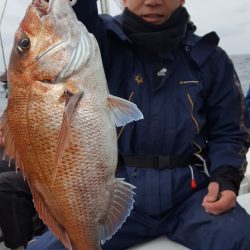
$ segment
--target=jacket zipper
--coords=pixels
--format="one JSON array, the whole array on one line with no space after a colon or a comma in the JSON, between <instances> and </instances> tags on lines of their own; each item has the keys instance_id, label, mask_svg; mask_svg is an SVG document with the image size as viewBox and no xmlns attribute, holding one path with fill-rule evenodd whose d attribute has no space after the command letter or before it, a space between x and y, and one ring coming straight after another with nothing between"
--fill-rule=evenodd
<instances>
[{"instance_id":1,"label":"jacket zipper","mask_svg":"<svg viewBox=\"0 0 250 250\"><path fill-rule=\"evenodd\" d=\"M191 117L196 127L197 131L198 134L200 130L200 129L197 121L194 115L194 104L190 95L191 94L187 94L188 99L191 107Z\"/></svg>"}]
</instances>

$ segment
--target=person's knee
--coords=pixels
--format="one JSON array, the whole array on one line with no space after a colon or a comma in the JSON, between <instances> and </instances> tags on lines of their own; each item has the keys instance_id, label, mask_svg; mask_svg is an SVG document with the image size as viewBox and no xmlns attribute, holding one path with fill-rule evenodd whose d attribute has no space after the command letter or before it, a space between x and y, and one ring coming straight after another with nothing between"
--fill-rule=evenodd
<instances>
[{"instance_id":1,"label":"person's knee","mask_svg":"<svg viewBox=\"0 0 250 250\"><path fill-rule=\"evenodd\" d=\"M66 250L66 249L62 243L48 230L45 233L38 237L33 238L28 244L26 250L42 250L46 249L47 250Z\"/></svg>"},{"instance_id":2,"label":"person's knee","mask_svg":"<svg viewBox=\"0 0 250 250\"><path fill-rule=\"evenodd\" d=\"M0 226L2 230L3 234L3 239L6 246L10 248L15 248L19 246L25 246L30 239L32 238L33 234L33 222L32 218L34 214L34 209L30 203L23 197L19 197L17 194L11 193L0 192L0 198L1 202L0 209Z\"/></svg>"},{"instance_id":3,"label":"person's knee","mask_svg":"<svg viewBox=\"0 0 250 250\"><path fill-rule=\"evenodd\" d=\"M246 217L244 221L243 220L240 226L234 230L233 231L232 235L231 236L233 240L234 238L234 243L236 247L235 249L250 249L250 235L249 231L250 225L250 214L247 219Z\"/></svg>"},{"instance_id":4,"label":"person's knee","mask_svg":"<svg viewBox=\"0 0 250 250\"><path fill-rule=\"evenodd\" d=\"M216 232L217 240L215 240L215 244L221 246L218 248L214 248L217 249L223 249L242 250L246 250L250 249L250 235L249 231L250 225L250 215L245 214L247 215L240 217L239 215L239 217L238 221L232 219L231 223L229 222L229 224L224 224L224 227L219 230ZM230 217L229 215L228 219L230 222Z\"/></svg>"}]
</instances>

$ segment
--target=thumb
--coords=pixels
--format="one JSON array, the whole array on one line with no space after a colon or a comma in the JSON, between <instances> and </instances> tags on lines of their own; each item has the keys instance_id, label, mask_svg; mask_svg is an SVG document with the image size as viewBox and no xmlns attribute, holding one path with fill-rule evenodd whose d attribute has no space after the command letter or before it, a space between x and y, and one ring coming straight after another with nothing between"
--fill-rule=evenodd
<instances>
[{"instance_id":1,"label":"thumb","mask_svg":"<svg viewBox=\"0 0 250 250\"><path fill-rule=\"evenodd\" d=\"M208 194L206 196L206 202L213 202L217 200L218 200L219 192L219 184L216 182L211 182L208 187Z\"/></svg>"}]
</instances>

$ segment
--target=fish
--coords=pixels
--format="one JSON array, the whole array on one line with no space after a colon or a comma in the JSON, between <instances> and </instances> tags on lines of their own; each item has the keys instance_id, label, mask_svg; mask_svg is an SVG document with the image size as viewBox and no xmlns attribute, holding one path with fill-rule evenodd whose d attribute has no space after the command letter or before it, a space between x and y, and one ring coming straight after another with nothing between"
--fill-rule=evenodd
<instances>
[{"instance_id":1,"label":"fish","mask_svg":"<svg viewBox=\"0 0 250 250\"><path fill-rule=\"evenodd\" d=\"M10 56L7 77L8 77L9 93L7 106L1 118L0 129L1 133L0 137L5 149L4 154L11 159L15 159L16 165L22 172L30 187L33 197L34 204L39 216L52 232L64 245L67 249L84 250L101 249L101 245L115 234L126 220L132 210L135 197L135 187L124 180L115 176L118 156L117 136L116 127L143 119L143 115L135 104L127 100L114 96L109 93L98 44L95 38L77 18L68 0L41 1L34 0L29 5L23 18L15 34L13 46Z\"/></svg>"}]
</instances>

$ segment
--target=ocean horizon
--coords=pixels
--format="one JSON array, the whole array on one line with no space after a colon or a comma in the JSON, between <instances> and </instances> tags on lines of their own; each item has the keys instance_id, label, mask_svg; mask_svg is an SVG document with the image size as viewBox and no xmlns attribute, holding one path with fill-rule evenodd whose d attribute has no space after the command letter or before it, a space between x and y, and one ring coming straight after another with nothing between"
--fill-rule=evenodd
<instances>
[{"instance_id":1,"label":"ocean horizon","mask_svg":"<svg viewBox=\"0 0 250 250\"><path fill-rule=\"evenodd\" d=\"M237 73L241 83L244 95L246 95L248 88L249 90L250 82L250 54L241 54L237 55L230 55L230 57L232 60Z\"/></svg>"}]
</instances>

